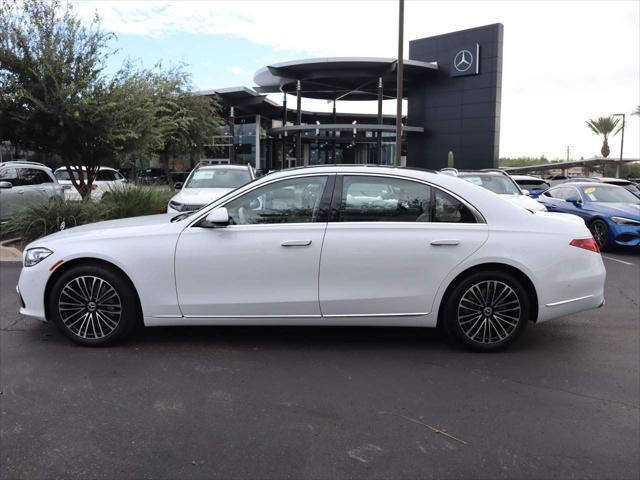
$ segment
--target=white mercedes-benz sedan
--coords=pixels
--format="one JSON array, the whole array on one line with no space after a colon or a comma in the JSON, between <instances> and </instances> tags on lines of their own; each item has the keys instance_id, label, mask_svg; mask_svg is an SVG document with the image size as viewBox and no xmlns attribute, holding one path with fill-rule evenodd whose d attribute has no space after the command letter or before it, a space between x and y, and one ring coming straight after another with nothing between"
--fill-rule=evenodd
<instances>
[{"instance_id":1,"label":"white mercedes-benz sedan","mask_svg":"<svg viewBox=\"0 0 640 480\"><path fill-rule=\"evenodd\" d=\"M71 228L37 240L27 246L18 287L22 314L54 322L67 337L81 345L104 345L123 339L139 321L148 326L185 325L358 325L443 327L450 335L472 349L489 352L507 346L522 333L529 322L538 322L602 306L605 271L598 248L586 226L562 215L527 211L472 183L439 173L399 168L327 165L272 173L235 190L198 211L109 221Z\"/></svg>"}]
</instances>

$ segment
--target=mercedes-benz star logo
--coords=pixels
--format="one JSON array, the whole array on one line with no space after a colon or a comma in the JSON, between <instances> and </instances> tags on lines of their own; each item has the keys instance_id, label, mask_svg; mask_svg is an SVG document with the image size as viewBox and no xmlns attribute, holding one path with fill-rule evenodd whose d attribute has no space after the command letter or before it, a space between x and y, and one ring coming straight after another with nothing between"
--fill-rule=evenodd
<instances>
[{"instance_id":1,"label":"mercedes-benz star logo","mask_svg":"<svg viewBox=\"0 0 640 480\"><path fill-rule=\"evenodd\" d=\"M468 70L472 66L473 60L473 56L470 51L466 50L460 50L456 55L454 59L454 66L458 72L464 72Z\"/></svg>"}]
</instances>

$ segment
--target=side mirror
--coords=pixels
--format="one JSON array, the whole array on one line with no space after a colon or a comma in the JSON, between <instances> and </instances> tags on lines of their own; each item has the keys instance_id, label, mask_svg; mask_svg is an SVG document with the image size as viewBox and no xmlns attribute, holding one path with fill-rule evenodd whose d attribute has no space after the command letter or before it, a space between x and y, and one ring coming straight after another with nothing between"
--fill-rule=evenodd
<instances>
[{"instance_id":1,"label":"side mirror","mask_svg":"<svg viewBox=\"0 0 640 480\"><path fill-rule=\"evenodd\" d=\"M577 196L573 195L571 196L570 196L565 199L566 201L575 205L578 205L582 203L580 199Z\"/></svg>"},{"instance_id":2,"label":"side mirror","mask_svg":"<svg viewBox=\"0 0 640 480\"><path fill-rule=\"evenodd\" d=\"M183 187L183 182L177 182L175 183L174 184L174 189L177 190L181 190Z\"/></svg>"},{"instance_id":3,"label":"side mirror","mask_svg":"<svg viewBox=\"0 0 640 480\"><path fill-rule=\"evenodd\" d=\"M0 181L0 189L10 189L14 186L9 182L5 181Z\"/></svg>"},{"instance_id":4,"label":"side mirror","mask_svg":"<svg viewBox=\"0 0 640 480\"><path fill-rule=\"evenodd\" d=\"M528 190L524 189L522 190L522 194L526 196L530 196L531 194L532 193Z\"/></svg>"},{"instance_id":5,"label":"side mirror","mask_svg":"<svg viewBox=\"0 0 640 480\"><path fill-rule=\"evenodd\" d=\"M210 212L200 224L201 227L210 228L217 228L226 227L229 223L229 217L227 209L224 207L219 207Z\"/></svg>"}]
</instances>

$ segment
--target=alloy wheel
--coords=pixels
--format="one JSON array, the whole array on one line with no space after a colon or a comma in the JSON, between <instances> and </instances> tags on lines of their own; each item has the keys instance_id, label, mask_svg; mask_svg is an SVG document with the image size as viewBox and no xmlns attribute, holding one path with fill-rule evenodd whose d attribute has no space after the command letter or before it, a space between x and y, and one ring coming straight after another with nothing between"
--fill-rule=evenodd
<instances>
[{"instance_id":1,"label":"alloy wheel","mask_svg":"<svg viewBox=\"0 0 640 480\"><path fill-rule=\"evenodd\" d=\"M63 324L73 334L84 339L101 339L112 333L117 327L120 322L122 311L122 304L118 293L113 286L104 279L94 276L78 276L69 281L62 289L58 301L59 314Z\"/></svg>"},{"instance_id":2,"label":"alloy wheel","mask_svg":"<svg viewBox=\"0 0 640 480\"><path fill-rule=\"evenodd\" d=\"M606 245L607 239L608 234L606 225L599 221L597 221L592 224L591 230L594 237L599 247Z\"/></svg>"},{"instance_id":3,"label":"alloy wheel","mask_svg":"<svg viewBox=\"0 0 640 480\"><path fill-rule=\"evenodd\" d=\"M511 287L505 283L494 280L486 280L477 283L468 288L459 301L457 310L458 322L462 333L470 340L483 344L492 344L503 341L513 335L521 321L522 313L522 307L519 297Z\"/></svg>"}]
</instances>

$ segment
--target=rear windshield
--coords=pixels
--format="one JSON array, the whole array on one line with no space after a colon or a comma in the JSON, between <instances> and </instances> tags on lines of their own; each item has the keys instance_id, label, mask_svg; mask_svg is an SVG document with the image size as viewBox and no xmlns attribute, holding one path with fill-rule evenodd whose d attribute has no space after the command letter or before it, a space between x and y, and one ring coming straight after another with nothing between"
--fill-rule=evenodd
<instances>
[{"instance_id":1,"label":"rear windshield","mask_svg":"<svg viewBox=\"0 0 640 480\"><path fill-rule=\"evenodd\" d=\"M236 188L250 182L251 178L250 174L248 170L229 169L202 169L194 172L183 188Z\"/></svg>"},{"instance_id":2,"label":"rear windshield","mask_svg":"<svg viewBox=\"0 0 640 480\"><path fill-rule=\"evenodd\" d=\"M511 179L503 175L485 175L479 174L465 175L461 174L458 176L466 181L485 188L497 194L507 194L518 195L520 192L517 187Z\"/></svg>"},{"instance_id":3,"label":"rear windshield","mask_svg":"<svg viewBox=\"0 0 640 480\"><path fill-rule=\"evenodd\" d=\"M542 180L516 180L519 186L526 189L546 189L550 188L550 184Z\"/></svg>"}]
</instances>

